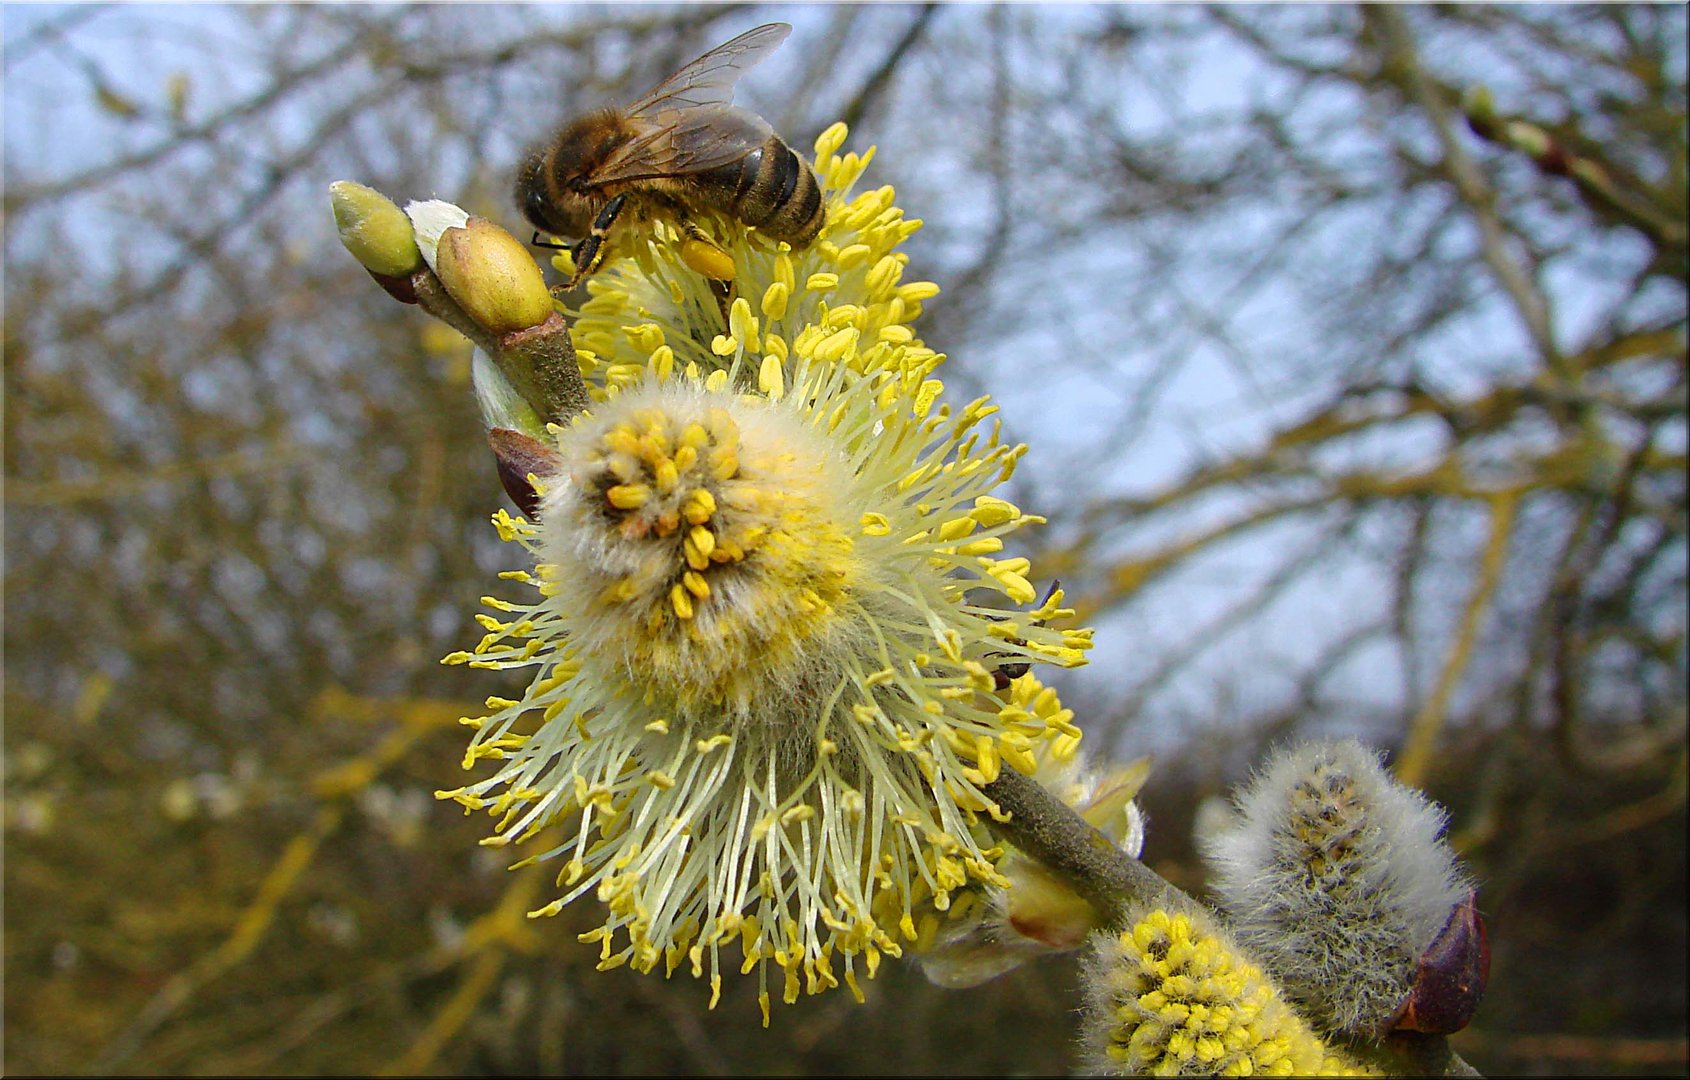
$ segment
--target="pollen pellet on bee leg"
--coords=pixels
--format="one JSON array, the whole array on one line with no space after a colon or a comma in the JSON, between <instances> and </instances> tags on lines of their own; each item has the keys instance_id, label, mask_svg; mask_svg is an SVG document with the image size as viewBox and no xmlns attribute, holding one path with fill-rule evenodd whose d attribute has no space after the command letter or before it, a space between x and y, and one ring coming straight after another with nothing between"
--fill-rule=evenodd
<instances>
[{"instance_id":1,"label":"pollen pellet on bee leg","mask_svg":"<svg viewBox=\"0 0 1690 1080\"><path fill-rule=\"evenodd\" d=\"M680 244L680 258L688 268L705 277L719 281L732 281L735 277L735 267L730 254L710 241L697 237L691 237Z\"/></svg>"}]
</instances>

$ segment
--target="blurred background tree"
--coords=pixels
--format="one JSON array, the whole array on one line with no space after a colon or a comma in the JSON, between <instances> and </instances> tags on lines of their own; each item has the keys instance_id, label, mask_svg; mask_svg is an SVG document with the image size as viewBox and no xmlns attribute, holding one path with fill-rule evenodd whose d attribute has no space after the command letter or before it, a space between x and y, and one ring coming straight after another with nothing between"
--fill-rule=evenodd
<instances>
[{"instance_id":1,"label":"blurred background tree","mask_svg":"<svg viewBox=\"0 0 1690 1080\"><path fill-rule=\"evenodd\" d=\"M1156 756L1147 861L1179 884L1201 887L1190 832L1271 741L1350 732L1391 750L1396 770L1453 809L1452 836L1479 876L1495 954L1491 995L1454 1047L1483 1071L1680 1073L1686 1066L1685 8L1674 6L1162 8L696 6L568 9L391 6L5 8L5 1061L9 1072L1066 1072L1071 1060L1072 960L1043 961L971 992L940 992L907 967L882 972L863 1007L834 994L781 1010L763 1033L752 987L731 985L713 1014L700 984L594 971L584 910L532 924L546 870L513 873L436 789L460 783L461 716L496 688L436 661L479 636L470 615L505 563L486 517L504 501L468 390L468 346L383 297L334 239L326 184L351 177L402 198L441 195L514 227L509 178L520 148L575 111L636 94L705 49L760 21L792 20L795 36L740 92L798 148L838 118L925 229L911 241L915 276L940 282L922 336L948 354L953 395L996 394L1013 436L1033 443L1014 497L1053 522L1034 566L1059 578L1100 632L1092 666L1061 681L1097 749Z\"/></svg>"}]
</instances>

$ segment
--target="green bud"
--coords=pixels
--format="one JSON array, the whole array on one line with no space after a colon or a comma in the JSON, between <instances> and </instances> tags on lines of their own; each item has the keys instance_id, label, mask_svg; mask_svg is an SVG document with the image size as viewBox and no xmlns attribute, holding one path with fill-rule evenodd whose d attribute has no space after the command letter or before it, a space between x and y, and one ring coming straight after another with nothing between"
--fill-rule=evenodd
<instances>
[{"instance_id":1,"label":"green bud","mask_svg":"<svg viewBox=\"0 0 1690 1080\"><path fill-rule=\"evenodd\" d=\"M1539 158L1548 154L1553 144L1548 134L1536 126L1524 121L1515 120L1508 122L1504 129L1507 140L1517 149L1534 158Z\"/></svg>"},{"instance_id":2,"label":"green bud","mask_svg":"<svg viewBox=\"0 0 1690 1080\"><path fill-rule=\"evenodd\" d=\"M1474 122L1494 122L1496 117L1494 96L1488 87L1483 85L1475 85L1467 89L1463 96L1463 108Z\"/></svg>"},{"instance_id":3,"label":"green bud","mask_svg":"<svg viewBox=\"0 0 1690 1080\"><path fill-rule=\"evenodd\" d=\"M483 328L500 335L542 324L553 313L553 302L541 270L522 243L492 222L472 215L464 226L447 228L440 236L434 268L446 290L465 312Z\"/></svg>"},{"instance_id":4,"label":"green bud","mask_svg":"<svg viewBox=\"0 0 1690 1080\"><path fill-rule=\"evenodd\" d=\"M337 181L330 185L333 213L341 241L358 262L373 273L390 277L401 277L413 273L422 263L422 257L415 240L410 220L396 204L374 189L352 181Z\"/></svg>"}]
</instances>

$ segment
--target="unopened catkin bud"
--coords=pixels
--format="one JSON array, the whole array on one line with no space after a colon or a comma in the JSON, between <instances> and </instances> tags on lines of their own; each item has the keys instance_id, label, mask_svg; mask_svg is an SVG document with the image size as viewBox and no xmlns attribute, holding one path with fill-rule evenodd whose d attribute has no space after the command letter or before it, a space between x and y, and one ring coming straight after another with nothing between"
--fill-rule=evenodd
<instances>
[{"instance_id":1,"label":"unopened catkin bud","mask_svg":"<svg viewBox=\"0 0 1690 1080\"><path fill-rule=\"evenodd\" d=\"M1353 741L1311 743L1277 754L1236 800L1238 811L1233 827L1203 843L1215 893L1240 943L1267 968L1314 1026L1326 1034L1376 1038L1389 1030L1409 1000L1423 956L1451 920L1451 912L1468 900L1470 887L1441 835L1446 818L1442 810L1386 773L1377 754Z\"/></svg>"},{"instance_id":2,"label":"unopened catkin bud","mask_svg":"<svg viewBox=\"0 0 1690 1080\"><path fill-rule=\"evenodd\" d=\"M389 277L401 277L411 274L423 264L423 258L414 237L412 222L397 205L379 192L362 184L343 180L330 184L333 214L341 241L358 262L373 273Z\"/></svg>"},{"instance_id":3,"label":"unopened catkin bud","mask_svg":"<svg viewBox=\"0 0 1690 1080\"><path fill-rule=\"evenodd\" d=\"M435 271L452 299L478 324L496 334L504 334L538 325L550 316L554 307L541 270L522 243L491 221L471 215L463 226L447 228L441 233L435 257Z\"/></svg>"}]
</instances>

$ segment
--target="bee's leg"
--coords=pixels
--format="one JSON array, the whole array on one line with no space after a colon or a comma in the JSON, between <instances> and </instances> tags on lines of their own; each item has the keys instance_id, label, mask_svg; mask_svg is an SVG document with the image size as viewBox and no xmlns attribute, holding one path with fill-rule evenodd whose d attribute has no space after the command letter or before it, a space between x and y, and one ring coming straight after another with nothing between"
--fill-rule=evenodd
<instances>
[{"instance_id":1,"label":"bee's leg","mask_svg":"<svg viewBox=\"0 0 1690 1080\"><path fill-rule=\"evenodd\" d=\"M705 231L690 219L683 204L671 199L663 199L669 215L686 238L680 249L681 260L691 269L707 280L718 305L724 333L729 324L729 311L736 292L732 259Z\"/></svg>"},{"instance_id":2,"label":"bee's leg","mask_svg":"<svg viewBox=\"0 0 1690 1080\"><path fill-rule=\"evenodd\" d=\"M736 291L731 259L693 221L683 218L680 224L690 242L702 248L702 252L683 248L683 261L708 280L721 312L724 328L728 325L729 308ZM719 261L725 263L726 272L731 276L722 278L723 268L715 265Z\"/></svg>"},{"instance_id":3,"label":"bee's leg","mask_svg":"<svg viewBox=\"0 0 1690 1080\"><path fill-rule=\"evenodd\" d=\"M576 269L574 275L560 287L560 291L566 291L573 288L585 277L597 271L605 256L604 242L612 225L622 210L626 200L626 193L613 197L594 219L589 234L576 244L571 253Z\"/></svg>"},{"instance_id":4,"label":"bee's leg","mask_svg":"<svg viewBox=\"0 0 1690 1080\"><path fill-rule=\"evenodd\" d=\"M733 281L724 281L716 279L707 279L717 302L722 323L723 333L727 331L730 325L730 314L732 301L734 297L735 287Z\"/></svg>"}]
</instances>

